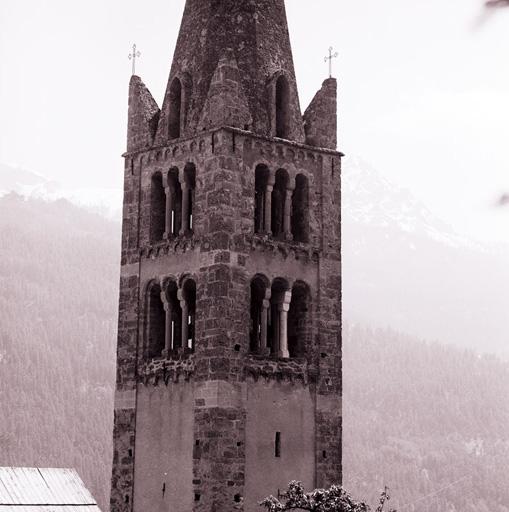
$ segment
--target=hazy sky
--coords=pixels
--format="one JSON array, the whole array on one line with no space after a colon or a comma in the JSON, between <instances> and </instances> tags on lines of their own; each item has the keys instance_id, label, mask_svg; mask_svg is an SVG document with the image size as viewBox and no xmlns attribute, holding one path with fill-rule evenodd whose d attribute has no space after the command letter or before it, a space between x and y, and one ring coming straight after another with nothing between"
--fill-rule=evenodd
<instances>
[{"instance_id":1,"label":"hazy sky","mask_svg":"<svg viewBox=\"0 0 509 512\"><path fill-rule=\"evenodd\" d=\"M287 0L287 8L303 111L328 72L323 58L331 44L341 53L333 71L339 80L340 151L363 157L391 181L409 189L456 229L484 239L509 239L509 212L493 207L498 195L509 189L509 10L501 10L479 25L482 0L313 0ZM0 0L0 162L20 165L72 187L121 187L122 167L120 156L125 147L128 82L131 68L127 56L134 41L143 53L137 70L160 104L162 99L185 0Z\"/></svg>"}]
</instances>

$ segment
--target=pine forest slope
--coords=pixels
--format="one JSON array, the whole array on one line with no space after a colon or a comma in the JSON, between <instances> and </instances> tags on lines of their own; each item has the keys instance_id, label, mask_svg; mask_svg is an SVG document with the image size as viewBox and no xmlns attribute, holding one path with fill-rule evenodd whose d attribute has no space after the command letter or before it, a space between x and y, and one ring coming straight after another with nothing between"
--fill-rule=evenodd
<instances>
[{"instance_id":1,"label":"pine forest slope","mask_svg":"<svg viewBox=\"0 0 509 512\"><path fill-rule=\"evenodd\" d=\"M375 505L378 491L386 485L391 488L392 504L399 512L509 512L509 476L507 471L509 456L509 364L489 355L479 356L472 352L445 345L426 343L388 329L374 330L349 325L344 328L344 462L345 486L357 496L363 496Z\"/></svg>"},{"instance_id":2,"label":"pine forest slope","mask_svg":"<svg viewBox=\"0 0 509 512\"><path fill-rule=\"evenodd\" d=\"M63 200L51 203L35 200L26 200L13 194L0 199L0 405L3 412L0 416L0 465L59 467L75 467L102 506L106 510L111 451L112 405L115 358L115 345L119 252L119 226L86 212Z\"/></svg>"}]
</instances>

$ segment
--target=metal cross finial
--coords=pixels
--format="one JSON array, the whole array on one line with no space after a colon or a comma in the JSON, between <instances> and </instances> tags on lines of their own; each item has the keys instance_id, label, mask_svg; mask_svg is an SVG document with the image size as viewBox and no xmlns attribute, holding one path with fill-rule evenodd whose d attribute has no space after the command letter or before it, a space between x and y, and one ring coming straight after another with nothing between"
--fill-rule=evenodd
<instances>
[{"instance_id":1,"label":"metal cross finial","mask_svg":"<svg viewBox=\"0 0 509 512\"><path fill-rule=\"evenodd\" d=\"M339 52L334 52L334 48L331 46L329 49L329 56L324 58L325 63L326 62L328 61L329 63L329 77L332 78L332 59L337 58L339 54L337 53Z\"/></svg>"},{"instance_id":2,"label":"metal cross finial","mask_svg":"<svg viewBox=\"0 0 509 512\"><path fill-rule=\"evenodd\" d=\"M141 55L140 51L137 50L136 44L133 44L132 54L129 54L129 60L132 60L132 75L135 75L136 67L136 58L139 58Z\"/></svg>"}]
</instances>

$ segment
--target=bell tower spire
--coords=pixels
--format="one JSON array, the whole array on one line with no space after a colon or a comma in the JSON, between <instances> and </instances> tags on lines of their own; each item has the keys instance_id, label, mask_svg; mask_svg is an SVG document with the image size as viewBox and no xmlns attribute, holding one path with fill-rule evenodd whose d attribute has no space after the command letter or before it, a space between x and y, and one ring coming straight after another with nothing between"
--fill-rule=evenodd
<instances>
[{"instance_id":1,"label":"bell tower spire","mask_svg":"<svg viewBox=\"0 0 509 512\"><path fill-rule=\"evenodd\" d=\"M226 78L236 83L242 103L239 107L245 112L246 116L238 116L234 111L220 117L229 119L232 126L266 136L274 136L304 143L304 135L292 54L289 37L284 0L187 0L170 74L156 140L160 144L172 139L168 121L176 107L172 99L171 88L175 80L179 80L185 88L185 97L181 109L181 135L192 136L200 127L200 122L203 118L218 119L215 103L208 102L217 69L222 66L222 60L227 52L230 59L235 61L238 72ZM285 118L278 125L277 115ZM231 111L234 107L221 105ZM278 113L276 103L282 112Z\"/></svg>"},{"instance_id":2,"label":"bell tower spire","mask_svg":"<svg viewBox=\"0 0 509 512\"><path fill-rule=\"evenodd\" d=\"M342 388L341 373L341 154L336 149L336 80L327 78L302 117L298 96L283 0L187 0L164 100L161 110L139 77L132 76L129 89L128 140L125 165L111 504L111 512L259 512L259 501L297 479L310 489L341 483Z\"/></svg>"}]
</instances>

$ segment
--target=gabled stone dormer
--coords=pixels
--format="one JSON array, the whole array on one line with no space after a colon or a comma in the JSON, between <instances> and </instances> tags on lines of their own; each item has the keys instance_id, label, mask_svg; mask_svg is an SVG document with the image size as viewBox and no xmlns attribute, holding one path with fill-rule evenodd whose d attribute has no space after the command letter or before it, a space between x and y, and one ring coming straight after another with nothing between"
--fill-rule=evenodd
<instances>
[{"instance_id":1,"label":"gabled stone dormer","mask_svg":"<svg viewBox=\"0 0 509 512\"><path fill-rule=\"evenodd\" d=\"M228 48L224 53L219 62L210 84L209 93L203 109L199 126L199 132L215 127L222 126L227 126L234 127L246 130L250 130L252 125L252 117L250 113L247 99L242 85L240 72L232 49Z\"/></svg>"}]
</instances>

